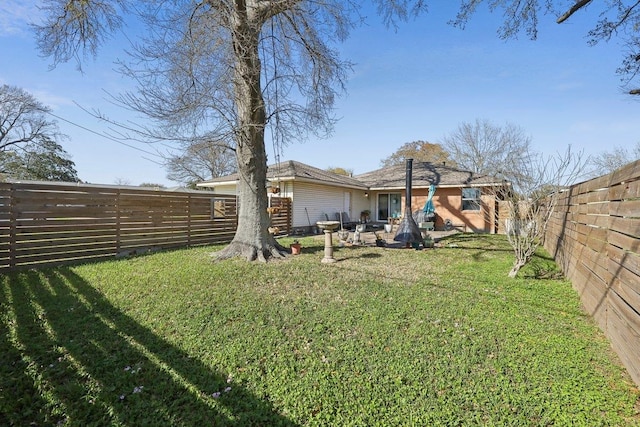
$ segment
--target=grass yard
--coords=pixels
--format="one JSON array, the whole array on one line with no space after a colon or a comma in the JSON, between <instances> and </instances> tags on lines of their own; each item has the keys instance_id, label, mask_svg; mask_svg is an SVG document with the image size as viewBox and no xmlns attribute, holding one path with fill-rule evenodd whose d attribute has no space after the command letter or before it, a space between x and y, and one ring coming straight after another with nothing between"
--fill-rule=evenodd
<instances>
[{"instance_id":1,"label":"grass yard","mask_svg":"<svg viewBox=\"0 0 640 427\"><path fill-rule=\"evenodd\" d=\"M508 425L513 426L640 426L639 392L621 367L604 336L580 308L579 298L567 281L547 278L555 266L542 255L515 280L506 278L513 258L504 237L459 235L448 238L444 248L421 251L368 247L335 249L337 264L321 264L323 249L321 240L302 239L304 254L264 265L236 260L211 263L212 247L158 253L129 259L3 275L0 279L0 425L260 426L438 426Z\"/></svg>"}]
</instances>

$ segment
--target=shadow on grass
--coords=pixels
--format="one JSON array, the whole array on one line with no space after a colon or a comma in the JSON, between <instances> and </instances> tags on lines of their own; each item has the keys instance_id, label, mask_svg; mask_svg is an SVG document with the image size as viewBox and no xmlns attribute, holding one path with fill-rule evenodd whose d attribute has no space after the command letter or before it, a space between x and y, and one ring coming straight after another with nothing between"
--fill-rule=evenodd
<instances>
[{"instance_id":1,"label":"shadow on grass","mask_svg":"<svg viewBox=\"0 0 640 427\"><path fill-rule=\"evenodd\" d=\"M457 234L444 237L438 240L442 247L449 249L477 250L471 257L476 261L481 262L486 260L483 255L489 252L498 252L513 253L513 249L510 245L507 240L498 244L494 236L487 234ZM557 268L554 267L556 261L550 256L537 251L534 255L529 264L529 268L536 271L525 273L522 277L535 278L557 278L561 277L557 273Z\"/></svg>"},{"instance_id":2,"label":"shadow on grass","mask_svg":"<svg viewBox=\"0 0 640 427\"><path fill-rule=\"evenodd\" d=\"M436 241L443 247L450 249L464 249L468 250L472 249L489 252L513 252L512 248L509 244L506 239L502 243L496 240L495 235L485 234L463 234L461 233L443 237Z\"/></svg>"},{"instance_id":3,"label":"shadow on grass","mask_svg":"<svg viewBox=\"0 0 640 427\"><path fill-rule=\"evenodd\" d=\"M245 426L252 425L292 426L297 425L276 412L272 406L233 382L228 383L226 375L213 369L140 324L114 306L100 293L69 268L14 273L0 281L1 357L0 424L5 425L211 425Z\"/></svg>"}]
</instances>

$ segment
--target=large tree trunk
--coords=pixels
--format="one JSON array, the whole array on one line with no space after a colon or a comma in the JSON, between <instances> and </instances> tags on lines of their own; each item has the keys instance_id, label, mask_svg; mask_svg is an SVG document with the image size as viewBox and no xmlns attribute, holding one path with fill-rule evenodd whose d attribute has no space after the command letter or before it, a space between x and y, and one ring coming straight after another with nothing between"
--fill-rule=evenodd
<instances>
[{"instance_id":1,"label":"large tree trunk","mask_svg":"<svg viewBox=\"0 0 640 427\"><path fill-rule=\"evenodd\" d=\"M238 185L239 203L237 231L231 243L217 255L218 260L242 255L251 261L256 260L265 261L272 257L281 257L287 254L285 250L268 231L270 220L267 212L268 202L266 187L267 160L264 137L264 131L266 123L266 115L260 80L261 67L258 48L259 33L261 25L252 8L237 6L238 10L233 18L232 31L233 46L236 60L235 67L235 92L238 118L238 131L236 135L236 152L238 171L240 177ZM239 0L238 4L245 3Z\"/></svg>"}]
</instances>

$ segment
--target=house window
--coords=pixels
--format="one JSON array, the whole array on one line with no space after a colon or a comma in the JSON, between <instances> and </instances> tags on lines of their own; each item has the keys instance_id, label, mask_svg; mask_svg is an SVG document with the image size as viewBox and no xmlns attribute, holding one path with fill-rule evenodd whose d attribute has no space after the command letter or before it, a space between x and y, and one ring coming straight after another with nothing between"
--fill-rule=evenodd
<instances>
[{"instance_id":1,"label":"house window","mask_svg":"<svg viewBox=\"0 0 640 427\"><path fill-rule=\"evenodd\" d=\"M476 188L462 188L462 210L475 211L480 211L480 189Z\"/></svg>"},{"instance_id":2,"label":"house window","mask_svg":"<svg viewBox=\"0 0 640 427\"><path fill-rule=\"evenodd\" d=\"M377 221L386 221L389 217L396 218L400 217L401 213L401 193L385 193L377 195Z\"/></svg>"}]
</instances>

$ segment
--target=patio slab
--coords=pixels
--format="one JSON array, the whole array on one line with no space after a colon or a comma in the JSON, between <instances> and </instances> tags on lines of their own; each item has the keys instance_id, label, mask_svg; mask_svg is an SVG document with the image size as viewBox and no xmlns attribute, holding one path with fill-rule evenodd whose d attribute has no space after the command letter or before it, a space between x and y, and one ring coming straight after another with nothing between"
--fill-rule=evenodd
<instances>
[{"instance_id":1,"label":"patio slab","mask_svg":"<svg viewBox=\"0 0 640 427\"><path fill-rule=\"evenodd\" d=\"M360 239L363 245L371 246L375 246L376 234L387 242L385 247L390 248L405 248L406 244L402 242L397 242L393 240L396 231L395 229L390 233L385 233L384 230L372 231L367 231L360 234ZM460 232L456 229L449 231L429 231L428 233L433 239L436 244L443 238ZM353 239L354 235L354 231L349 231L349 238ZM324 236L313 236L320 240L324 240ZM334 244L339 241L336 235L334 238Z\"/></svg>"}]
</instances>

